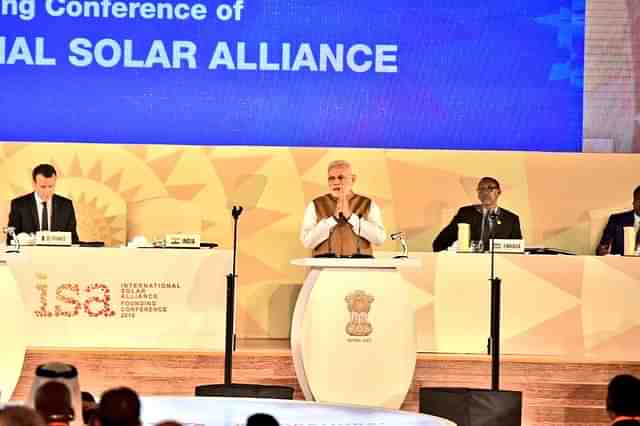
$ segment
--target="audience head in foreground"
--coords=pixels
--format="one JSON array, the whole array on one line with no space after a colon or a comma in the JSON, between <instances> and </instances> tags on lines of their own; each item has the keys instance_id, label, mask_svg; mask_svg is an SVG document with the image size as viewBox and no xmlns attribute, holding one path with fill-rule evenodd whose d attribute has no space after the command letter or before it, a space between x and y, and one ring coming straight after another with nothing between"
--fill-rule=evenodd
<instances>
[{"instance_id":1,"label":"audience head in foreground","mask_svg":"<svg viewBox=\"0 0 640 426\"><path fill-rule=\"evenodd\" d=\"M85 425L89 425L92 419L97 413L97 404L92 394L83 390L81 393L82 407L82 415L83 421Z\"/></svg>"},{"instance_id":2,"label":"audience head in foreground","mask_svg":"<svg viewBox=\"0 0 640 426\"><path fill-rule=\"evenodd\" d=\"M0 426L46 426L46 424L40 415L35 410L22 406L10 406L0 409Z\"/></svg>"},{"instance_id":3,"label":"audience head in foreground","mask_svg":"<svg viewBox=\"0 0 640 426\"><path fill-rule=\"evenodd\" d=\"M71 393L64 383L53 381L49 381L40 386L37 391L35 396L34 405L36 410L43 418L49 426L65 426L75 419L75 415L72 403Z\"/></svg>"},{"instance_id":4,"label":"audience head in foreground","mask_svg":"<svg viewBox=\"0 0 640 426\"><path fill-rule=\"evenodd\" d=\"M77 370L73 365L57 362L49 362L37 366L29 397L26 403L28 407L36 408L36 401L41 390L45 386L49 388L44 394L47 395L52 394L56 399L55 404L63 404L64 395L60 391L59 385L65 386L69 393L73 415L77 414L74 419L68 421L76 425L81 425L80 413L82 412L81 395ZM68 416L66 412L56 413L54 414ZM41 396L41 402L48 398ZM48 385L54 382L58 385ZM50 387L53 386L53 391Z\"/></svg>"},{"instance_id":5,"label":"audience head in foreground","mask_svg":"<svg viewBox=\"0 0 640 426\"><path fill-rule=\"evenodd\" d=\"M640 419L640 379L634 376L626 374L616 376L609 382L607 391L606 404L606 409L614 425L621 426L637 424Z\"/></svg>"},{"instance_id":6,"label":"audience head in foreground","mask_svg":"<svg viewBox=\"0 0 640 426\"><path fill-rule=\"evenodd\" d=\"M272 416L268 414L262 413L257 413L250 416L247 420L247 426L279 426L278 421Z\"/></svg>"},{"instance_id":7,"label":"audience head in foreground","mask_svg":"<svg viewBox=\"0 0 640 426\"><path fill-rule=\"evenodd\" d=\"M141 408L139 397L135 391L126 387L122 387L109 390L102 395L98 407L97 419L100 426L140 426L141 422L140 418Z\"/></svg>"}]
</instances>

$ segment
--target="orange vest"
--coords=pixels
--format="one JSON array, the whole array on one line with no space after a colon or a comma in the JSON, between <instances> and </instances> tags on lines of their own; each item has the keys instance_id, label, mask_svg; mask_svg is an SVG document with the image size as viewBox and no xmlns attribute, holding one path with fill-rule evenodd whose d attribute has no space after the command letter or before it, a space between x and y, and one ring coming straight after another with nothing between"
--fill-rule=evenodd
<instances>
[{"instance_id":1,"label":"orange vest","mask_svg":"<svg viewBox=\"0 0 640 426\"><path fill-rule=\"evenodd\" d=\"M349 256L357 252L359 246L359 252L363 254L372 254L372 249L369 241L356 235L357 229L353 230L351 225L345 218L337 219L338 223L332 230L328 239L324 241L314 248L312 254L316 255L330 253L334 253L338 256ZM337 199L330 194L326 194L313 200L318 221L334 216L337 204ZM353 194L349 200L349 204L353 214L362 218L366 218L369 214L371 203L370 199L361 195Z\"/></svg>"}]
</instances>

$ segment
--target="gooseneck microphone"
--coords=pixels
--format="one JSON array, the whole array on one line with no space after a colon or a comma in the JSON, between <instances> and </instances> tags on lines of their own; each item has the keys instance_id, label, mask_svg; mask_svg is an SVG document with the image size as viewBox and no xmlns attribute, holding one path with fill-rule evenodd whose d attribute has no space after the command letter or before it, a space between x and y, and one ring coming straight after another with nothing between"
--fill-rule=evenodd
<instances>
[{"instance_id":1,"label":"gooseneck microphone","mask_svg":"<svg viewBox=\"0 0 640 426\"><path fill-rule=\"evenodd\" d=\"M358 219L357 224L358 222L358 227L356 235L356 254L358 258L361 254L360 246L360 242L361 238L360 239L361 219L361 215L357 215Z\"/></svg>"},{"instance_id":2,"label":"gooseneck microphone","mask_svg":"<svg viewBox=\"0 0 640 426\"><path fill-rule=\"evenodd\" d=\"M20 242L17 236L15 231L16 231L15 227L11 226L4 227L4 232L9 236L9 240L10 244L7 246L6 253L20 253Z\"/></svg>"},{"instance_id":3,"label":"gooseneck microphone","mask_svg":"<svg viewBox=\"0 0 640 426\"><path fill-rule=\"evenodd\" d=\"M489 214L489 218L493 221L494 225L496 224L500 224L500 221L498 212L494 208Z\"/></svg>"},{"instance_id":4,"label":"gooseneck microphone","mask_svg":"<svg viewBox=\"0 0 640 426\"><path fill-rule=\"evenodd\" d=\"M241 206L232 206L232 217L237 220L243 211L243 207Z\"/></svg>"}]
</instances>

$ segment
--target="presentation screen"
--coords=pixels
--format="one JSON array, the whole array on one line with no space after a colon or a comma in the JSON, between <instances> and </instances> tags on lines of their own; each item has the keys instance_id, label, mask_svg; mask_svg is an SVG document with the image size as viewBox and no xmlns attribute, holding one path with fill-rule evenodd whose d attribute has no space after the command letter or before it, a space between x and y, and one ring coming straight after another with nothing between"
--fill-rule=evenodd
<instances>
[{"instance_id":1,"label":"presentation screen","mask_svg":"<svg viewBox=\"0 0 640 426\"><path fill-rule=\"evenodd\" d=\"M132 1L102 0L0 0L0 72L2 77L0 141L24 141L212 145L246 145L545 151L580 151L582 147L584 44L584 2L573 0L340 0L164 0Z\"/></svg>"}]
</instances>

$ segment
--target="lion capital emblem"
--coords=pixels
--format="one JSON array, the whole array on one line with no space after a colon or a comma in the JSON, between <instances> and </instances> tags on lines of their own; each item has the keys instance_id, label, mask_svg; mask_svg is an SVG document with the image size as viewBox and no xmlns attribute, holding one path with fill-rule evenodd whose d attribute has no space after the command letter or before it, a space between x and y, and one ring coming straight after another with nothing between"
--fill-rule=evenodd
<instances>
[{"instance_id":1,"label":"lion capital emblem","mask_svg":"<svg viewBox=\"0 0 640 426\"><path fill-rule=\"evenodd\" d=\"M373 331L373 326L368 320L368 314L371 308L371 305L375 299L373 296L367 294L361 290L356 290L345 297L348 310L352 316L346 327L346 331L348 335L356 337L365 337L370 335Z\"/></svg>"}]
</instances>

